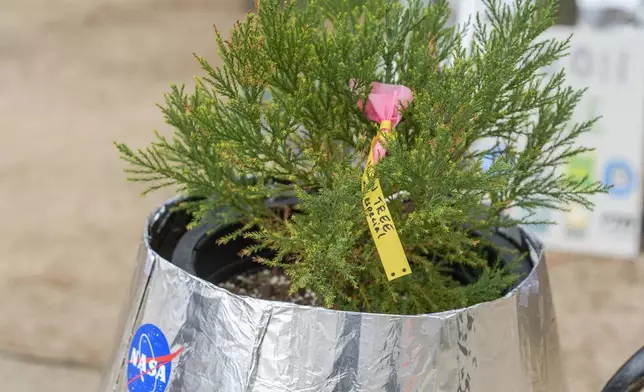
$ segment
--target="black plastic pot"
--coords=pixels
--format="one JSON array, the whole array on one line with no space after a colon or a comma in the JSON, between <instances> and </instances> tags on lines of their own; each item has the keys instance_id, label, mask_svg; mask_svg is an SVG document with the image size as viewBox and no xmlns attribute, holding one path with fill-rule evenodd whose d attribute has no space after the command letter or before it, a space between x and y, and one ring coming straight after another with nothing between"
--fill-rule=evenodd
<instances>
[{"instance_id":1,"label":"black plastic pot","mask_svg":"<svg viewBox=\"0 0 644 392\"><path fill-rule=\"evenodd\" d=\"M239 226L229 226L225 227L215 221L187 231L185 227L191 219L185 212L178 211L173 213L167 212L167 216L159 220L158 228L153 228L157 234L154 238L167 238L163 243L151 244L154 250L158 250L160 255L189 273L215 284L220 283L240 274L253 273L265 267L254 262L251 257L239 257L239 251L253 243L250 239L240 238L223 246L217 244L217 239L235 230ZM514 249L522 253L527 253L528 245L524 236L518 228L513 228L487 234L486 238L501 248ZM512 289L517 285L529 274L533 267L530 257L524 257L517 263L509 264L516 260L516 254L505 252L498 253L496 249L490 248L486 250L491 263L499 260L505 266L509 265L512 271L522 277L511 287L507 291ZM452 268L452 277L463 284L473 283L478 277L481 272L469 268ZM268 202L269 207L275 208L292 207L298 202L293 198L287 198ZM270 251L260 255L266 257L270 257Z\"/></svg>"}]
</instances>

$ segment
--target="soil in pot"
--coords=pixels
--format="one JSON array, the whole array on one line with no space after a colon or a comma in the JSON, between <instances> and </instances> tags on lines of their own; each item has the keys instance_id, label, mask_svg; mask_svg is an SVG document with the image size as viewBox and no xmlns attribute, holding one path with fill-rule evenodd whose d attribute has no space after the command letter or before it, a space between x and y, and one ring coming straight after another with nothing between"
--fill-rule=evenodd
<instances>
[{"instance_id":1,"label":"soil in pot","mask_svg":"<svg viewBox=\"0 0 644 392\"><path fill-rule=\"evenodd\" d=\"M221 287L226 289L235 294L248 296L254 298L285 302L289 302L301 305L317 306L318 302L316 296L312 291L303 289L294 294L289 294L290 284L290 279L279 269L263 269L256 272L245 274L240 274L230 278L225 281L218 284Z\"/></svg>"}]
</instances>

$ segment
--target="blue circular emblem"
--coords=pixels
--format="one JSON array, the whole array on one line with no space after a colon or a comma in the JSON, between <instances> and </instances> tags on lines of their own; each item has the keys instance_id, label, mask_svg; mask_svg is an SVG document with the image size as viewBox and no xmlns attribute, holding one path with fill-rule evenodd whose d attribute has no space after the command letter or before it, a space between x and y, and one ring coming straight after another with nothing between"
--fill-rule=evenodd
<instances>
[{"instance_id":1,"label":"blue circular emblem","mask_svg":"<svg viewBox=\"0 0 644 392\"><path fill-rule=\"evenodd\" d=\"M605 167L603 183L612 186L609 192L610 195L614 197L626 197L634 190L637 180L633 168L624 161L617 160L607 162Z\"/></svg>"},{"instance_id":2,"label":"blue circular emblem","mask_svg":"<svg viewBox=\"0 0 644 392\"><path fill-rule=\"evenodd\" d=\"M497 146L489 152L483 156L482 163L482 168L483 172L487 172L497 159L501 156L502 152L502 148L501 146Z\"/></svg>"},{"instance_id":3,"label":"blue circular emblem","mask_svg":"<svg viewBox=\"0 0 644 392\"><path fill-rule=\"evenodd\" d=\"M172 366L172 360L181 353L181 348L172 353L167 340L162 331L156 326L152 324L143 324L136 332L131 342L127 360L128 360L127 373L127 384L129 392L163 392L166 390L170 377Z\"/></svg>"}]
</instances>

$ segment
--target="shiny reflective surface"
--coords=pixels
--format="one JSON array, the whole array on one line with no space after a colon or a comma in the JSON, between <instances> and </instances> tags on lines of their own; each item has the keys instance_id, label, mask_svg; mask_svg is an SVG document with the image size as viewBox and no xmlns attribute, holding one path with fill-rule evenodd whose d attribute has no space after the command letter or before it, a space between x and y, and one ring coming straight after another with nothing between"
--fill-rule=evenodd
<instances>
[{"instance_id":1,"label":"shiny reflective surface","mask_svg":"<svg viewBox=\"0 0 644 392\"><path fill-rule=\"evenodd\" d=\"M289 391L370 392L382 391L463 392L553 392L562 391L557 332L542 244L526 233L536 267L525 281L505 297L495 301L439 314L405 316L344 312L241 297L186 273L151 250L149 229L168 205L153 214L148 224L133 287L129 312L124 319L122 341L115 354L111 369L105 376L102 391L127 391L130 338L141 324L152 323L162 330L172 348L183 346L183 352L173 361L166 392L222 391L282 392Z\"/></svg>"}]
</instances>

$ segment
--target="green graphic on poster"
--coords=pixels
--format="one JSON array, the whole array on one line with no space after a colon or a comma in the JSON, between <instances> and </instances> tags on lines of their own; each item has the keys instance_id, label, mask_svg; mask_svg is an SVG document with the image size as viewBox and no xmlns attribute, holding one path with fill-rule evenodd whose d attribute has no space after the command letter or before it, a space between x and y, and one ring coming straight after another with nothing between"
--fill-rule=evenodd
<instances>
[{"instance_id":1,"label":"green graphic on poster","mask_svg":"<svg viewBox=\"0 0 644 392\"><path fill-rule=\"evenodd\" d=\"M582 186L591 186L594 180L595 162L595 154L590 153L581 154L570 159L567 166L567 174L572 177L582 182ZM566 230L566 234L571 237L584 237L589 224L589 212L582 207L574 204L568 206L569 211L564 216L564 225Z\"/></svg>"},{"instance_id":2,"label":"green graphic on poster","mask_svg":"<svg viewBox=\"0 0 644 392\"><path fill-rule=\"evenodd\" d=\"M594 154L590 153L579 155L571 158L568 163L567 168L567 174L579 180L583 180L582 185L585 186L591 186L594 181L595 158Z\"/></svg>"}]
</instances>

